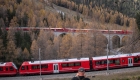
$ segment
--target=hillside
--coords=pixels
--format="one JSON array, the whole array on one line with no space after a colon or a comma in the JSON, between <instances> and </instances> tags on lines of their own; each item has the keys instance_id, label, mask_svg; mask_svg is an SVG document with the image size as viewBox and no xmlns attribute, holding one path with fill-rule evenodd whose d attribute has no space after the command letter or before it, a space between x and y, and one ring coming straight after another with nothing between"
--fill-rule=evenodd
<instances>
[{"instance_id":1,"label":"hillside","mask_svg":"<svg viewBox=\"0 0 140 80\"><path fill-rule=\"evenodd\" d=\"M81 34L77 36L73 36L68 34L55 37L55 36L52 31L48 31L40 30L41 31L35 30L27 32L19 31L18 31L12 28L17 27L42 27L59 28L63 28L94 29L108 29L131 30L135 32L133 37L124 37L122 42L124 43L122 44L114 44L115 48L124 48L123 52L129 53L132 52L140 52L139 45L140 47L139 42L134 39L137 39L137 35L135 30L137 27L136 23L134 18L129 17L116 10L112 10L112 9L106 7L96 6L92 6L92 4L95 4L97 0L93 0L96 1L89 6L75 2L79 0L0 0L0 62L10 61L14 61L17 65L20 65L22 61L29 60L38 60L38 49L41 48L41 59L53 59L81 57L85 57L96 56L106 55L106 50L108 42L106 37L101 34L102 33L97 33L96 31L90 32L87 34L83 34L81 31ZM119 40L116 36L113 41L120 42L120 38ZM5 27L10 27L9 31L5 31ZM134 43L132 42L136 42L134 45L129 43ZM91 1L92 0L88 0L86 1ZM80 0L84 1L85 3L85 0ZM111 1L113 0L109 0L107 1ZM90 37L93 36L95 37Z\"/></svg>"},{"instance_id":2,"label":"hillside","mask_svg":"<svg viewBox=\"0 0 140 80\"><path fill-rule=\"evenodd\" d=\"M82 0L81 1L75 0L69 1L71 0L65 1L67 0L49 0L50 2L55 4L64 9L67 9L72 11L67 15L71 15L75 10L76 14L75 16L79 16L83 18L83 21L84 19L86 23L91 23L89 24L95 27L93 28L102 29L100 28L104 29L108 29L106 28L110 27L110 29L124 29L124 30L128 29L130 30L135 27L134 25L135 20L134 19L127 16L127 13L126 15L121 13L121 11L117 10L110 9L112 8L112 6L108 7L102 6L98 6L98 1L95 0L94 4L91 0L91 3L90 0L86 1ZM113 2L109 2L112 4L113 4ZM101 4L104 5L106 4ZM96 6L95 4L96 2ZM89 3L86 3L87 2ZM109 27L106 27L107 26Z\"/></svg>"},{"instance_id":3,"label":"hillside","mask_svg":"<svg viewBox=\"0 0 140 80\"><path fill-rule=\"evenodd\" d=\"M82 5L80 4L85 5L88 7L92 7L92 8L97 6L98 7L106 8L114 10L118 10L117 11L126 15L130 17L135 17L135 16L138 10L139 12L140 8L140 5L139 7L140 1L140 0L128 0L130 1L126 0L68 0L69 1L62 0L54 0L53 2L60 6L65 7L69 7L67 5L69 2L70 1L71 3L75 5L75 4L78 5ZM67 3L67 4L63 4L63 3ZM75 9L71 8L74 10L77 10Z\"/></svg>"},{"instance_id":4,"label":"hillside","mask_svg":"<svg viewBox=\"0 0 140 80\"><path fill-rule=\"evenodd\" d=\"M135 19L131 18L130 18L127 16L118 11L110 9L110 6L109 8L97 6L94 4L97 3L98 5L98 1L94 0L96 1L94 3L89 0L87 1L88 3L79 4L82 2L77 2L77 0L71 0L73 1L65 0L45 0L47 1L41 0L37 0L33 1L31 0L27 1L17 0L20 4L15 4L16 2L16 0L8 2L10 0L5 0L7 1L1 1L1 3L4 6L1 6L1 13L0 11L1 17L0 15L1 21L2 22L0 25L3 26L17 26L21 27L25 26L36 27L42 26L49 27L63 27L68 28L66 27L73 28L87 28L106 29L117 29L130 30L136 26L134 26L135 22ZM8 5L5 6L4 4L10 4ZM22 3L19 2L23 1L22 2ZM24 7L26 8L21 8ZM7 15L2 15L5 14ZM84 0L80 0L82 1Z\"/></svg>"}]
</instances>

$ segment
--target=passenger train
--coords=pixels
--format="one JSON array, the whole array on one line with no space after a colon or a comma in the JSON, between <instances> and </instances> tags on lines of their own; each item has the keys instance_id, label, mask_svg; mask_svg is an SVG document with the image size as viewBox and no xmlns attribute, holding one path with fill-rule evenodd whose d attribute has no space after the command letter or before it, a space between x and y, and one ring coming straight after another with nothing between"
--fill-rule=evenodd
<instances>
[{"instance_id":1,"label":"passenger train","mask_svg":"<svg viewBox=\"0 0 140 80\"><path fill-rule=\"evenodd\" d=\"M7 32L9 29L21 30L24 31L28 32L26 31L40 30L46 30L47 31L52 30L54 32L65 32L63 33L70 32L92 32L96 31L100 32L104 34L109 34L107 33L114 34L132 34L132 31L128 30L101 30L87 29L81 29L67 28L49 28L43 27L45 28L41 27L42 28L38 27L11 27L13 28L6 27Z\"/></svg>"},{"instance_id":2,"label":"passenger train","mask_svg":"<svg viewBox=\"0 0 140 80\"><path fill-rule=\"evenodd\" d=\"M0 63L0 76L13 76L17 75L18 71L18 69L14 63L12 62L3 62L5 63L1 62Z\"/></svg>"},{"instance_id":3,"label":"passenger train","mask_svg":"<svg viewBox=\"0 0 140 80\"><path fill-rule=\"evenodd\" d=\"M24 61L20 67L18 71L17 72L17 67L15 66L13 62L9 62L1 63L0 66L0 75L8 75L10 76L18 74L19 71L19 75L28 75L43 74L47 74L60 73L77 72L79 67L81 67L85 68L85 71L92 71L103 70L107 69L107 61L108 63L108 67L109 69L124 68L129 67L140 66L140 53L133 53L131 54L122 54L114 55L104 56L85 58L77 58L67 59L51 60L32 61Z\"/></svg>"}]
</instances>

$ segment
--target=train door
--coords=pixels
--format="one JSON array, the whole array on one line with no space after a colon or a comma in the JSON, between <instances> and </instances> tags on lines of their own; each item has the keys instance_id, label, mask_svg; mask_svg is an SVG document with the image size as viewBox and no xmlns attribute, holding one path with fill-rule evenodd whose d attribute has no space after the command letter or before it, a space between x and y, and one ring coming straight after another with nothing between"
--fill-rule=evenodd
<instances>
[{"instance_id":1,"label":"train door","mask_svg":"<svg viewBox=\"0 0 140 80\"><path fill-rule=\"evenodd\" d=\"M128 66L133 66L133 63L132 58L128 58Z\"/></svg>"},{"instance_id":2,"label":"train door","mask_svg":"<svg viewBox=\"0 0 140 80\"><path fill-rule=\"evenodd\" d=\"M59 67L57 63L53 64L53 73L59 73Z\"/></svg>"}]
</instances>

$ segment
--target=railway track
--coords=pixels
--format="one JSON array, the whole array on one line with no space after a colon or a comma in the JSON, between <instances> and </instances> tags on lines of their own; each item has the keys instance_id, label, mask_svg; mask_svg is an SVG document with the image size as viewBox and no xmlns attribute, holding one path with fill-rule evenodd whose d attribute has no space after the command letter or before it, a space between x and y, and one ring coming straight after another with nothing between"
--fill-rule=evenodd
<instances>
[{"instance_id":1,"label":"railway track","mask_svg":"<svg viewBox=\"0 0 140 80\"><path fill-rule=\"evenodd\" d=\"M76 73L64 73L62 74L53 74L45 75L41 75L41 77L40 79L40 75L32 76L23 76L9 77L0 77L0 80L38 80L42 79L43 80L53 79L57 79L60 78L58 79L66 78L70 78L74 77ZM127 68L117 69L109 70L109 74L107 75L113 74L122 73L129 72L133 72L140 71L140 67L130 67L132 68ZM86 75L89 77L91 77L99 75L106 75L107 73L107 71L105 70L101 71L98 71L86 72Z\"/></svg>"}]
</instances>

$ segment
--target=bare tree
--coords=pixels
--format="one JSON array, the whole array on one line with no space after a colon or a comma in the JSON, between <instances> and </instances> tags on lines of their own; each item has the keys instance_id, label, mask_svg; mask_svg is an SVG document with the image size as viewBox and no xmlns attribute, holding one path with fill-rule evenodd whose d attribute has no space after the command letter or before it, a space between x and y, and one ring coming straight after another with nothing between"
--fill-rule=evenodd
<instances>
[{"instance_id":1,"label":"bare tree","mask_svg":"<svg viewBox=\"0 0 140 80\"><path fill-rule=\"evenodd\" d=\"M31 49L30 49L33 57L36 61L37 60L39 59L38 55L39 57L38 52L39 48L36 40L33 40L32 42Z\"/></svg>"},{"instance_id":2,"label":"bare tree","mask_svg":"<svg viewBox=\"0 0 140 80\"><path fill-rule=\"evenodd\" d=\"M61 37L60 36L58 37L54 37L53 44L54 42L54 52L56 56L54 56L55 59L59 58L60 48L61 41Z\"/></svg>"},{"instance_id":3,"label":"bare tree","mask_svg":"<svg viewBox=\"0 0 140 80\"><path fill-rule=\"evenodd\" d=\"M14 58L16 58L14 55L15 49L16 51L15 39L14 35L15 33L14 28L13 30L11 26L10 29L8 32L7 41L8 39L7 48L7 54L8 52L6 59L7 60L11 60L12 62ZM11 55L8 55L9 54Z\"/></svg>"},{"instance_id":4,"label":"bare tree","mask_svg":"<svg viewBox=\"0 0 140 80\"><path fill-rule=\"evenodd\" d=\"M81 40L76 37L78 36L74 36L72 39L72 46L71 57L75 57L75 58L79 57L80 58L81 49L79 48L81 48L80 45L79 41L80 42L79 40Z\"/></svg>"},{"instance_id":5,"label":"bare tree","mask_svg":"<svg viewBox=\"0 0 140 80\"><path fill-rule=\"evenodd\" d=\"M60 45L60 53L59 54L60 58L69 58L70 56L70 52L72 40L72 37L69 35L65 35L62 39L62 43Z\"/></svg>"},{"instance_id":6,"label":"bare tree","mask_svg":"<svg viewBox=\"0 0 140 80\"><path fill-rule=\"evenodd\" d=\"M46 56L48 55L45 55L46 51L47 43L48 37L47 36L47 32L43 31L45 30L40 30L39 37L38 35L37 41L38 47L41 48L41 52L39 53L41 53L41 57L42 59L46 59Z\"/></svg>"},{"instance_id":7,"label":"bare tree","mask_svg":"<svg viewBox=\"0 0 140 80\"><path fill-rule=\"evenodd\" d=\"M22 55L23 55L23 59L25 60L29 60L30 53L29 52L27 49L28 48L24 48Z\"/></svg>"},{"instance_id":8,"label":"bare tree","mask_svg":"<svg viewBox=\"0 0 140 80\"><path fill-rule=\"evenodd\" d=\"M46 56L47 54L46 59L55 59L56 58L56 54L54 50L54 46L52 41L50 40L48 40L47 43L48 46L46 48L46 54L45 52Z\"/></svg>"},{"instance_id":9,"label":"bare tree","mask_svg":"<svg viewBox=\"0 0 140 80\"><path fill-rule=\"evenodd\" d=\"M40 49L41 47L41 58L44 59L51 58L50 55L52 55L52 52L49 53L50 49L49 51L46 51L47 48L47 50L54 47L52 46L53 42L52 44L53 38L53 33L50 31L40 30L39 36L38 36L37 40L37 44Z\"/></svg>"}]
</instances>

